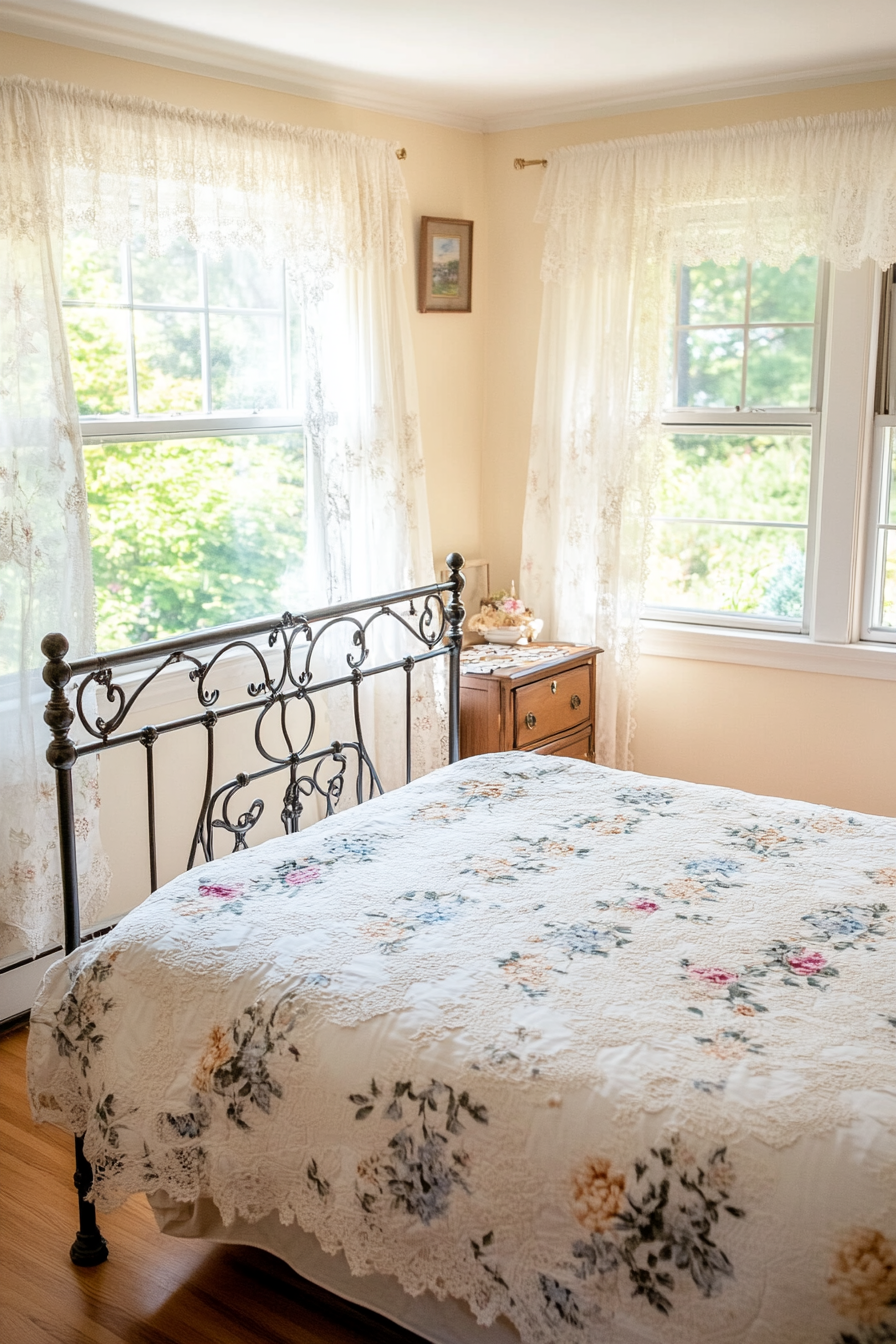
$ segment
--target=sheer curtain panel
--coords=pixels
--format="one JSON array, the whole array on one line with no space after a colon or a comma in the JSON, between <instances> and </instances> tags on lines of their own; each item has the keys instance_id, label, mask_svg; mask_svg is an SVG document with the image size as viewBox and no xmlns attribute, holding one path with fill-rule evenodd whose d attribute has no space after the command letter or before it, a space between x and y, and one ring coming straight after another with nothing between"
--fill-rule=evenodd
<instances>
[{"instance_id":1,"label":"sheer curtain panel","mask_svg":"<svg viewBox=\"0 0 896 1344\"><path fill-rule=\"evenodd\" d=\"M665 388L673 293L669 278L675 263L754 261L787 268L801 255L816 255L841 268L854 268L870 257L884 267L896 260L896 113L889 109L563 148L550 155L537 218L547 224L542 269L544 288L524 529L522 570L528 598L545 618L547 637L596 642L604 646L598 716L598 761L630 768L639 615L645 580L661 405Z\"/></svg>"},{"instance_id":2,"label":"sheer curtain panel","mask_svg":"<svg viewBox=\"0 0 896 1344\"><path fill-rule=\"evenodd\" d=\"M53 779L43 760L42 689L35 679L41 635L54 627L69 634L75 657L93 650L93 596L82 454L59 299L61 247L65 229L84 229L105 246L142 235L156 254L181 236L214 257L229 247L250 247L268 264L283 261L302 307L306 442L308 457L308 585L296 603L336 601L432 580L432 564L412 348L401 269L406 259L401 205L406 195L393 144L342 133L265 123L21 78L0 79L0 289L3 295L0 362L0 451L2 603L0 621L4 713L0 778L0 955L16 936L34 951L59 937L58 862L53 849ZM82 917L87 923L103 903L109 882L99 840L97 776L81 764ZM434 723L432 681L421 681L418 717L432 717L432 732L417 761L418 771L441 763L441 743ZM387 692L377 697L374 748L395 738L396 697Z\"/></svg>"}]
</instances>

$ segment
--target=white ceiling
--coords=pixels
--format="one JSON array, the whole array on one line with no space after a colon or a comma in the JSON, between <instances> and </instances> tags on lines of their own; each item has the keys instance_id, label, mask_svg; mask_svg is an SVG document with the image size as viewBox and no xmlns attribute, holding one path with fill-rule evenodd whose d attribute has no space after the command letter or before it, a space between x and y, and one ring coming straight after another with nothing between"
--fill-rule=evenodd
<instances>
[{"instance_id":1,"label":"white ceiling","mask_svg":"<svg viewBox=\"0 0 896 1344\"><path fill-rule=\"evenodd\" d=\"M68 0L0 0L0 28L140 57L178 68L212 71L324 98L479 130L496 130L571 119L603 111L694 101L896 75L896 0L186 0L111 0L99 6Z\"/></svg>"}]
</instances>

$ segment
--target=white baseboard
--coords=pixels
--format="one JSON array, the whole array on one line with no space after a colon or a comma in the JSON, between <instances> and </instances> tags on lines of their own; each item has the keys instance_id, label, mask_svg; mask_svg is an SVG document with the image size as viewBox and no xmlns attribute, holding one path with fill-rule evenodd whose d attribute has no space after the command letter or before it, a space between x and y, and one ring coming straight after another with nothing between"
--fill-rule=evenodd
<instances>
[{"instance_id":1,"label":"white baseboard","mask_svg":"<svg viewBox=\"0 0 896 1344\"><path fill-rule=\"evenodd\" d=\"M30 1010L43 977L47 970L62 957L62 950L57 950L43 955L15 966L0 974L0 1024L12 1018L17 1017Z\"/></svg>"}]
</instances>

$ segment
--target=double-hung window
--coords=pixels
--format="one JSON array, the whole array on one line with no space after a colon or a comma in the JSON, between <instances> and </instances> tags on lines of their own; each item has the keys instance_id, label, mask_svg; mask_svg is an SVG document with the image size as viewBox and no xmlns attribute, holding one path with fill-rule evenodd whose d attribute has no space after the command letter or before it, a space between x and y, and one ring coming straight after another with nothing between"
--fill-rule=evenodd
<instances>
[{"instance_id":1,"label":"double-hung window","mask_svg":"<svg viewBox=\"0 0 896 1344\"><path fill-rule=\"evenodd\" d=\"M82 233L66 239L63 273L63 304L85 453L100 651L263 614L285 605L300 580L305 541L305 448L301 425L301 316L291 298L283 264L267 268L252 252L232 250L212 259L180 239L160 256L152 256L140 238L108 251Z\"/></svg>"},{"instance_id":2,"label":"double-hung window","mask_svg":"<svg viewBox=\"0 0 896 1344\"><path fill-rule=\"evenodd\" d=\"M816 258L802 257L787 271L749 263L682 265L675 270L675 324L670 336L670 371L645 615L686 622L803 633L808 630L815 543L813 524L821 417L826 271Z\"/></svg>"}]
</instances>

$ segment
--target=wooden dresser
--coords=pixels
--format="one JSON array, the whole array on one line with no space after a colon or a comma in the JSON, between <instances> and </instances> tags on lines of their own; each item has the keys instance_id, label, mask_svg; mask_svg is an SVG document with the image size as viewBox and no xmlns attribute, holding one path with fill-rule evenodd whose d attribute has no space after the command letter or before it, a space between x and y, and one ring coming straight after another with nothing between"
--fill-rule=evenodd
<instances>
[{"instance_id":1,"label":"wooden dresser","mask_svg":"<svg viewBox=\"0 0 896 1344\"><path fill-rule=\"evenodd\" d=\"M597 690L598 646L552 644L528 646L535 655L539 649L549 648L555 652L546 660L487 672L463 670L465 661L462 654L460 733L462 757L517 749L566 756L590 761L594 760ZM513 657L522 659L525 655L523 648L514 645Z\"/></svg>"}]
</instances>

